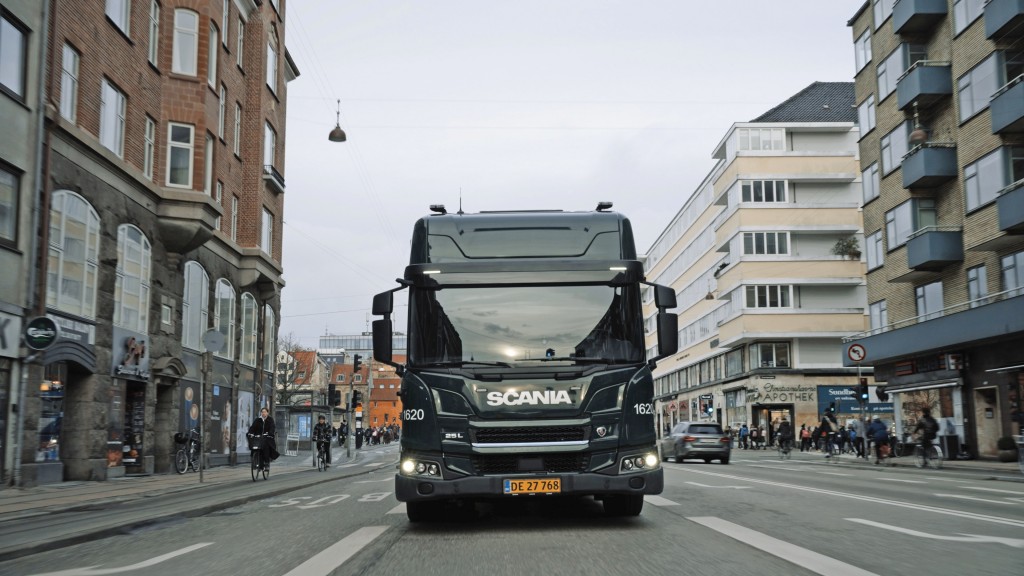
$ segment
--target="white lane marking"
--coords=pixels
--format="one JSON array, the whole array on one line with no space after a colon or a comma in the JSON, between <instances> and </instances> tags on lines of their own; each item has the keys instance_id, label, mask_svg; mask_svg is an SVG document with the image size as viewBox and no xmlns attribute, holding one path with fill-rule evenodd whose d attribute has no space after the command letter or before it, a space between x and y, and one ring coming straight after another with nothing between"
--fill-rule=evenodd
<instances>
[{"instance_id":1,"label":"white lane marking","mask_svg":"<svg viewBox=\"0 0 1024 576\"><path fill-rule=\"evenodd\" d=\"M1000 504L1013 504L1013 502L1002 500L995 500L982 498L963 495L940 493L936 493L933 495L940 497L954 498L972 501L989 503Z\"/></svg>"},{"instance_id":2,"label":"white lane marking","mask_svg":"<svg viewBox=\"0 0 1024 576\"><path fill-rule=\"evenodd\" d=\"M688 472L752 483L761 484L810 492L880 504L891 507L893 506L954 516L961 519L965 518L1020 527L1024 527L1024 520L1020 520L976 513L968 511L932 506L857 494L836 491L813 487L732 475L691 468L684 469L671 467L665 467L666 470L677 472Z\"/></svg>"},{"instance_id":3,"label":"white lane marking","mask_svg":"<svg viewBox=\"0 0 1024 576\"><path fill-rule=\"evenodd\" d=\"M708 485L696 482L688 481L687 484L689 484L704 488L723 488L738 489L742 489L749 488L749 486L720 486Z\"/></svg>"},{"instance_id":4,"label":"white lane marking","mask_svg":"<svg viewBox=\"0 0 1024 576\"><path fill-rule=\"evenodd\" d=\"M385 479L375 480L366 480L353 482L354 484L369 483L377 483L390 482L394 480L393 478L383 478Z\"/></svg>"},{"instance_id":5,"label":"white lane marking","mask_svg":"<svg viewBox=\"0 0 1024 576\"><path fill-rule=\"evenodd\" d=\"M376 467L381 465L381 463L376 462L372 462L374 463L370 463L363 466L365 467Z\"/></svg>"},{"instance_id":6,"label":"white lane marking","mask_svg":"<svg viewBox=\"0 0 1024 576\"><path fill-rule=\"evenodd\" d=\"M678 506L678 503L657 495L645 495L644 498L645 501L650 504L661 507L672 506Z\"/></svg>"},{"instance_id":7,"label":"white lane marking","mask_svg":"<svg viewBox=\"0 0 1024 576\"><path fill-rule=\"evenodd\" d=\"M832 576L878 576L873 573L818 553L716 517L687 517L687 519L760 550L821 575Z\"/></svg>"},{"instance_id":8,"label":"white lane marking","mask_svg":"<svg viewBox=\"0 0 1024 576\"><path fill-rule=\"evenodd\" d=\"M832 472L818 471L812 471L821 474L837 476L851 476L851 474L841 473Z\"/></svg>"},{"instance_id":9,"label":"white lane marking","mask_svg":"<svg viewBox=\"0 0 1024 576\"><path fill-rule=\"evenodd\" d=\"M788 467L778 466L764 465L750 464L749 467L770 469L775 470L800 471L805 471L805 469Z\"/></svg>"},{"instance_id":10,"label":"white lane marking","mask_svg":"<svg viewBox=\"0 0 1024 576\"><path fill-rule=\"evenodd\" d=\"M869 520L854 518L846 518L847 521L855 522L917 537L949 541L953 541L975 543L998 543L1017 548L1024 548L1024 540L1020 539L960 533L956 536L937 535L880 523Z\"/></svg>"},{"instance_id":11,"label":"white lane marking","mask_svg":"<svg viewBox=\"0 0 1024 576\"><path fill-rule=\"evenodd\" d=\"M405 503L401 503L395 507L387 512L386 514L406 514L406 507Z\"/></svg>"},{"instance_id":12,"label":"white lane marking","mask_svg":"<svg viewBox=\"0 0 1024 576\"><path fill-rule=\"evenodd\" d=\"M984 487L968 486L963 488L967 489L990 492L998 493L1011 494L1017 496L1024 496L1024 492Z\"/></svg>"},{"instance_id":13,"label":"white lane marking","mask_svg":"<svg viewBox=\"0 0 1024 576\"><path fill-rule=\"evenodd\" d=\"M304 562L287 573L283 576L324 576L330 573L386 531L389 526L370 526L361 528Z\"/></svg>"},{"instance_id":14,"label":"white lane marking","mask_svg":"<svg viewBox=\"0 0 1024 576\"><path fill-rule=\"evenodd\" d=\"M347 464L336 467L338 468L344 468L353 467L359 465L356 463L349 463L351 464Z\"/></svg>"},{"instance_id":15,"label":"white lane marking","mask_svg":"<svg viewBox=\"0 0 1024 576\"><path fill-rule=\"evenodd\" d=\"M964 480L954 479L946 477L924 477L925 479L930 480L943 481L947 482L960 483L967 483L974 482L974 480Z\"/></svg>"},{"instance_id":16,"label":"white lane marking","mask_svg":"<svg viewBox=\"0 0 1024 576\"><path fill-rule=\"evenodd\" d=\"M99 568L95 566L74 568L72 569L35 575L38 576L94 576L114 574L139 570L150 567L170 559L213 544L211 541L207 543L198 543L133 565L116 568Z\"/></svg>"},{"instance_id":17,"label":"white lane marking","mask_svg":"<svg viewBox=\"0 0 1024 576\"><path fill-rule=\"evenodd\" d=\"M895 482L907 483L916 484L927 484L927 481L902 479L883 477L877 477L876 480Z\"/></svg>"}]
</instances>

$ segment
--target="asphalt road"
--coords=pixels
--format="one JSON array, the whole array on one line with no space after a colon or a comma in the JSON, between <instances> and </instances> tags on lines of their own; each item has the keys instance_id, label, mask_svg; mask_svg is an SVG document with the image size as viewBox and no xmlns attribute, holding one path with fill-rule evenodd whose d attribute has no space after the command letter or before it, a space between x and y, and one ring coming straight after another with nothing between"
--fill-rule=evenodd
<instances>
[{"instance_id":1,"label":"asphalt road","mask_svg":"<svg viewBox=\"0 0 1024 576\"><path fill-rule=\"evenodd\" d=\"M648 497L641 517L628 519L606 519L600 504L589 499L513 498L467 511L452 509L439 523L410 524L393 493L393 468L388 467L356 476L323 482L196 517L182 516L121 534L0 563L0 574L33 575L166 574L359 575L686 574L706 575L799 574L858 575L866 574L997 575L1024 574L1024 483L993 481L991 474L828 464L818 456L801 455L780 463L772 453L737 452L731 464L665 463L666 487L662 496ZM397 447L384 449L385 453L397 458Z\"/></svg>"}]
</instances>

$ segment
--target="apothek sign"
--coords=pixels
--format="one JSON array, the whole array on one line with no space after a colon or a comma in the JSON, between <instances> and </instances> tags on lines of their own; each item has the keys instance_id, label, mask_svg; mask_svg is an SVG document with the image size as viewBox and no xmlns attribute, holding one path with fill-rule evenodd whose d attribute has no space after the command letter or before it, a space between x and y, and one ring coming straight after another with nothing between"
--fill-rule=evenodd
<instances>
[{"instance_id":1,"label":"apothek sign","mask_svg":"<svg viewBox=\"0 0 1024 576\"><path fill-rule=\"evenodd\" d=\"M148 337L146 335L120 328L113 327L112 376L128 379L145 381L150 377Z\"/></svg>"},{"instance_id":2,"label":"apothek sign","mask_svg":"<svg viewBox=\"0 0 1024 576\"><path fill-rule=\"evenodd\" d=\"M746 401L751 404L757 403L762 404L787 402L811 402L815 401L815 397L816 387L812 385L783 385L767 383L752 389L747 388L746 395Z\"/></svg>"},{"instance_id":3,"label":"apothek sign","mask_svg":"<svg viewBox=\"0 0 1024 576\"><path fill-rule=\"evenodd\" d=\"M0 357L16 358L18 355L22 326L22 318L8 313L0 312Z\"/></svg>"}]
</instances>

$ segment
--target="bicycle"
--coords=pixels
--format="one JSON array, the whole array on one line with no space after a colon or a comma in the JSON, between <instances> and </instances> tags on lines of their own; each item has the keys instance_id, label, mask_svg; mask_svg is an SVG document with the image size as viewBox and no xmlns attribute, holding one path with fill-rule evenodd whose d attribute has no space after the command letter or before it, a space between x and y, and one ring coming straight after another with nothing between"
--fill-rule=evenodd
<instances>
[{"instance_id":1,"label":"bicycle","mask_svg":"<svg viewBox=\"0 0 1024 576\"><path fill-rule=\"evenodd\" d=\"M324 471L328 467L326 451L326 443L330 440L325 440L321 437L317 437L315 441L317 445L317 453L314 458L318 469L318 471Z\"/></svg>"},{"instance_id":2,"label":"bicycle","mask_svg":"<svg viewBox=\"0 0 1024 576\"><path fill-rule=\"evenodd\" d=\"M929 461L935 469L942 469L943 456L940 448L930 441L926 451L920 444L916 445L914 451L915 463L918 468L923 468L929 466Z\"/></svg>"},{"instance_id":3,"label":"bicycle","mask_svg":"<svg viewBox=\"0 0 1024 576\"><path fill-rule=\"evenodd\" d=\"M782 438L777 443L777 447L779 455L780 460L791 459L792 442L790 438Z\"/></svg>"},{"instance_id":4,"label":"bicycle","mask_svg":"<svg viewBox=\"0 0 1024 576\"><path fill-rule=\"evenodd\" d=\"M175 459L175 469L179 474L183 474L190 468L194 471L199 471L198 461L201 444L199 437L199 433L197 428L193 428L186 433L175 433L174 438L175 443L182 446L176 450Z\"/></svg>"},{"instance_id":5,"label":"bicycle","mask_svg":"<svg viewBox=\"0 0 1024 576\"><path fill-rule=\"evenodd\" d=\"M261 473L265 481L268 477L269 473L269 462L263 463L261 445L269 435L264 434L263 436L252 435L248 435L250 442L251 472L252 479L255 483Z\"/></svg>"}]
</instances>

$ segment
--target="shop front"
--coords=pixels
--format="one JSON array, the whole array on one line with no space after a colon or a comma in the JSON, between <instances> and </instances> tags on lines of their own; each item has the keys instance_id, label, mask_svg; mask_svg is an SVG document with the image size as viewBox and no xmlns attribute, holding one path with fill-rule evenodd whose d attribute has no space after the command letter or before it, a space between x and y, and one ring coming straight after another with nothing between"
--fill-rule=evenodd
<instances>
[{"instance_id":1,"label":"shop front","mask_svg":"<svg viewBox=\"0 0 1024 576\"><path fill-rule=\"evenodd\" d=\"M950 459L959 454L967 443L964 424L965 414L962 379L954 379L944 381L890 386L885 390L896 399L895 424L897 436L907 442L912 441L910 437L924 410L928 410L939 425L938 439L945 458ZM985 426L987 422L996 420L994 413L977 420L979 428ZM983 389L975 391L983 394Z\"/></svg>"},{"instance_id":2,"label":"shop front","mask_svg":"<svg viewBox=\"0 0 1024 576\"><path fill-rule=\"evenodd\" d=\"M150 389L150 360L147 335L114 326L113 331L114 353L112 357L112 380L110 388L110 416L108 424L107 450L108 466L112 468L124 467L124 474L151 474L154 469L153 448L146 445L146 435L147 424L153 417L147 413L147 398L154 394Z\"/></svg>"}]
</instances>

